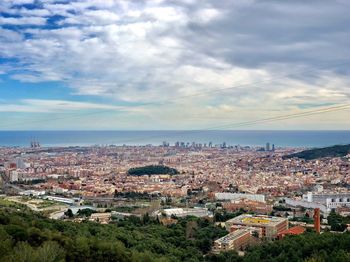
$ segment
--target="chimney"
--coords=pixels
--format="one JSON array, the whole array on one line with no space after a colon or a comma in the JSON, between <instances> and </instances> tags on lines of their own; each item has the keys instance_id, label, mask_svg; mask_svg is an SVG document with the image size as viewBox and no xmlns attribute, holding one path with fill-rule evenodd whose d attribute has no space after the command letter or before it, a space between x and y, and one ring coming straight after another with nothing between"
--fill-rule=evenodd
<instances>
[{"instance_id":1,"label":"chimney","mask_svg":"<svg viewBox=\"0 0 350 262\"><path fill-rule=\"evenodd\" d=\"M314 211L314 217L313 215L314 221L314 228L317 234L320 234L320 210L319 208L315 208Z\"/></svg>"}]
</instances>

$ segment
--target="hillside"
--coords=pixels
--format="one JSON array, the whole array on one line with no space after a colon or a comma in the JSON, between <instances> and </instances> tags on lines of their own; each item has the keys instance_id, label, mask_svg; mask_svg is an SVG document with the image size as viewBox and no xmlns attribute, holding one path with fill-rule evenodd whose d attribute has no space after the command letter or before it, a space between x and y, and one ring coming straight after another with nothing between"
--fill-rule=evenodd
<instances>
[{"instance_id":1,"label":"hillside","mask_svg":"<svg viewBox=\"0 0 350 262\"><path fill-rule=\"evenodd\" d=\"M225 229L216 226L211 222L194 218L180 219L178 224L167 227L146 215L141 219L134 217L121 221L116 221L107 225L90 222L75 223L67 221L50 220L37 213L26 210L17 211L19 206L11 207L2 206L0 210L0 261L126 261L159 261L163 262L170 261L203 261L203 255L210 250L212 241L227 234Z\"/></svg>"},{"instance_id":2,"label":"hillside","mask_svg":"<svg viewBox=\"0 0 350 262\"><path fill-rule=\"evenodd\" d=\"M148 165L150 166L145 166L141 167L131 168L128 170L128 174L131 175L135 176L150 175L156 175L165 174L174 175L179 174L178 170L166 166L160 165Z\"/></svg>"},{"instance_id":3,"label":"hillside","mask_svg":"<svg viewBox=\"0 0 350 262\"><path fill-rule=\"evenodd\" d=\"M348 145L337 145L329 147L310 149L311 150L306 150L296 153L284 156L283 158L286 159L295 157L300 158L307 160L311 160L320 158L329 157L341 157L345 156L350 153L350 144Z\"/></svg>"},{"instance_id":4,"label":"hillside","mask_svg":"<svg viewBox=\"0 0 350 262\"><path fill-rule=\"evenodd\" d=\"M203 219L188 218L179 220L178 224L165 227L147 216L142 219L132 218L106 225L89 222L76 223L50 220L36 213L26 210L20 211L16 208L0 207L0 261L111 261L166 262L189 261L193 262L200 261L212 262L237 261L243 262L247 261L350 261L350 233L338 234L324 233L320 235L313 233L307 233L303 235L294 237L288 237L281 241L275 241L249 249L245 257L239 257L236 252L232 252L215 255L208 254L213 240L222 236L227 233L224 229L214 226L213 222Z\"/></svg>"}]
</instances>

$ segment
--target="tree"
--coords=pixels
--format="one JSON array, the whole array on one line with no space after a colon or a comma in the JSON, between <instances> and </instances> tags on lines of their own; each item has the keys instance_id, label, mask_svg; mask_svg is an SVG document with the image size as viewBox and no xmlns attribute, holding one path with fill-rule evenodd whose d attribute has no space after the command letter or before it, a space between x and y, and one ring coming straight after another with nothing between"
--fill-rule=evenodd
<instances>
[{"instance_id":1,"label":"tree","mask_svg":"<svg viewBox=\"0 0 350 262\"><path fill-rule=\"evenodd\" d=\"M70 218L72 218L74 215L71 209L68 209L65 213L64 211L64 215Z\"/></svg>"},{"instance_id":2,"label":"tree","mask_svg":"<svg viewBox=\"0 0 350 262\"><path fill-rule=\"evenodd\" d=\"M79 209L77 213L79 217L80 216L85 217L90 217L91 215L92 214L96 212L96 211L93 210L89 208L84 208L86 209Z\"/></svg>"},{"instance_id":3,"label":"tree","mask_svg":"<svg viewBox=\"0 0 350 262\"><path fill-rule=\"evenodd\" d=\"M129 218L106 225L102 225L86 221L82 223L75 223L63 221L51 220L29 210L18 212L16 207L12 209L0 209L0 215L7 224L0 224L0 261L118 261L122 262L147 261L164 262L169 261L224 262L237 261L241 262L258 261L350 261L350 233L335 234L331 233L316 234L312 231L296 236L287 236L279 241L268 242L261 245L248 248L244 257L239 257L235 251L215 255L209 254L212 247L213 241L227 234L225 229L217 226L211 221L205 219L193 217L179 218L176 224L164 226L151 219L149 223L143 223L144 220L137 217Z\"/></svg>"},{"instance_id":4,"label":"tree","mask_svg":"<svg viewBox=\"0 0 350 262\"><path fill-rule=\"evenodd\" d=\"M329 225L331 226L331 230L336 231L344 231L347 226L345 220L346 222L346 218L344 218L338 214L333 210L332 210L328 216L327 219Z\"/></svg>"},{"instance_id":5,"label":"tree","mask_svg":"<svg viewBox=\"0 0 350 262\"><path fill-rule=\"evenodd\" d=\"M38 261L49 262L63 261L65 257L65 250L64 250L55 242L50 241L46 242L41 246L37 249L36 254Z\"/></svg>"},{"instance_id":6,"label":"tree","mask_svg":"<svg viewBox=\"0 0 350 262\"><path fill-rule=\"evenodd\" d=\"M128 175L138 176L147 175L164 174L175 175L179 174L178 170L166 166L160 165L151 165L147 166L133 168L130 168L128 171Z\"/></svg>"},{"instance_id":7,"label":"tree","mask_svg":"<svg viewBox=\"0 0 350 262\"><path fill-rule=\"evenodd\" d=\"M37 261L37 257L35 252L34 250L28 243L24 242L19 242L14 248L12 253L7 256L3 261L11 261L15 262L16 261L35 262Z\"/></svg>"},{"instance_id":8,"label":"tree","mask_svg":"<svg viewBox=\"0 0 350 262\"><path fill-rule=\"evenodd\" d=\"M147 213L145 213L142 218L143 225L144 224L146 224L150 223L151 220L149 214Z\"/></svg>"},{"instance_id":9,"label":"tree","mask_svg":"<svg viewBox=\"0 0 350 262\"><path fill-rule=\"evenodd\" d=\"M198 225L196 221L189 221L188 223L187 221L186 228L186 239L193 239L195 235L195 232L198 227Z\"/></svg>"}]
</instances>

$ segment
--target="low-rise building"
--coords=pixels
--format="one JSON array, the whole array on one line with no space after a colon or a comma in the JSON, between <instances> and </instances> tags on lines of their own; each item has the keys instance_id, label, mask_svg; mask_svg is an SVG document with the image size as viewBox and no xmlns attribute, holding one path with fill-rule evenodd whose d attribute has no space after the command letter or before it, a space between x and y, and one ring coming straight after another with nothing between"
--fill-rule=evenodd
<instances>
[{"instance_id":1,"label":"low-rise building","mask_svg":"<svg viewBox=\"0 0 350 262\"><path fill-rule=\"evenodd\" d=\"M90 221L93 221L98 222L102 224L108 224L108 223L111 219L111 213L93 213L95 214L91 214Z\"/></svg>"},{"instance_id":2,"label":"low-rise building","mask_svg":"<svg viewBox=\"0 0 350 262\"><path fill-rule=\"evenodd\" d=\"M242 250L248 246L251 240L252 236L250 230L246 229L241 229L234 231L223 237L214 241L213 252L216 253L223 252L231 250L235 250L238 251Z\"/></svg>"},{"instance_id":3,"label":"low-rise building","mask_svg":"<svg viewBox=\"0 0 350 262\"><path fill-rule=\"evenodd\" d=\"M45 195L46 191L45 193L45 190L27 190L19 192L19 195L26 196L32 196L37 197Z\"/></svg>"},{"instance_id":4,"label":"low-rise building","mask_svg":"<svg viewBox=\"0 0 350 262\"><path fill-rule=\"evenodd\" d=\"M184 217L188 216L203 217L210 217L212 216L212 212L208 211L208 209L206 208L168 208L170 209L165 209L161 212L164 213L166 217L176 216L177 217Z\"/></svg>"},{"instance_id":5,"label":"low-rise building","mask_svg":"<svg viewBox=\"0 0 350 262\"><path fill-rule=\"evenodd\" d=\"M294 227L284 230L278 234L278 238L281 239L288 235L299 235L304 233L306 229L304 227L300 226L294 226Z\"/></svg>"},{"instance_id":6,"label":"low-rise building","mask_svg":"<svg viewBox=\"0 0 350 262\"><path fill-rule=\"evenodd\" d=\"M294 206L300 206L306 208L313 208L311 209L319 208L324 214L328 214L332 209L335 209L341 207L350 207L350 194L348 193L344 193L332 194L328 193L320 194L313 194L312 192L308 192L308 193L303 195L302 199L294 199L286 198L285 201L287 205Z\"/></svg>"},{"instance_id":7,"label":"low-rise building","mask_svg":"<svg viewBox=\"0 0 350 262\"><path fill-rule=\"evenodd\" d=\"M280 217L264 216L255 216L248 214L244 214L237 217L231 219L225 222L226 228L229 232L232 226L251 227L256 227L262 229L262 237L268 239L272 239L276 238L279 233L288 228L288 219Z\"/></svg>"},{"instance_id":8,"label":"low-rise building","mask_svg":"<svg viewBox=\"0 0 350 262\"><path fill-rule=\"evenodd\" d=\"M218 200L236 200L244 198L244 199L248 199L254 201L265 202L265 195L261 194L252 194L234 193L229 193L223 192L225 193L215 193L215 198Z\"/></svg>"},{"instance_id":9,"label":"low-rise building","mask_svg":"<svg viewBox=\"0 0 350 262\"><path fill-rule=\"evenodd\" d=\"M242 209L248 212L250 211L259 214L267 214L271 212L272 210L272 205L269 205L263 202L246 199L241 199L239 200L233 200L229 202L226 202L222 203L223 208L224 208L229 211L235 211L241 209Z\"/></svg>"}]
</instances>

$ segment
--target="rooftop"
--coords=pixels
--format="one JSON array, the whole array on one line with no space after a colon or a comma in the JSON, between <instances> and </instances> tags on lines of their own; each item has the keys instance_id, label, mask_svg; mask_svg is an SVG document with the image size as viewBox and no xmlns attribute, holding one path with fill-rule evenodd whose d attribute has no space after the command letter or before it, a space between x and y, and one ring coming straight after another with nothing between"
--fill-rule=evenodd
<instances>
[{"instance_id":1,"label":"rooftop","mask_svg":"<svg viewBox=\"0 0 350 262\"><path fill-rule=\"evenodd\" d=\"M286 218L269 216L255 216L248 214L245 214L238 216L227 221L225 222L238 224L253 225L273 225L277 224L286 220Z\"/></svg>"},{"instance_id":2,"label":"rooftop","mask_svg":"<svg viewBox=\"0 0 350 262\"><path fill-rule=\"evenodd\" d=\"M243 229L239 229L221 238L215 241L223 244L227 244L231 241L240 237L247 233L251 234L249 232L249 230Z\"/></svg>"},{"instance_id":3,"label":"rooftop","mask_svg":"<svg viewBox=\"0 0 350 262\"><path fill-rule=\"evenodd\" d=\"M305 232L305 228L301 226L294 226L294 227L284 230L278 234L282 235L297 235L301 234Z\"/></svg>"}]
</instances>

